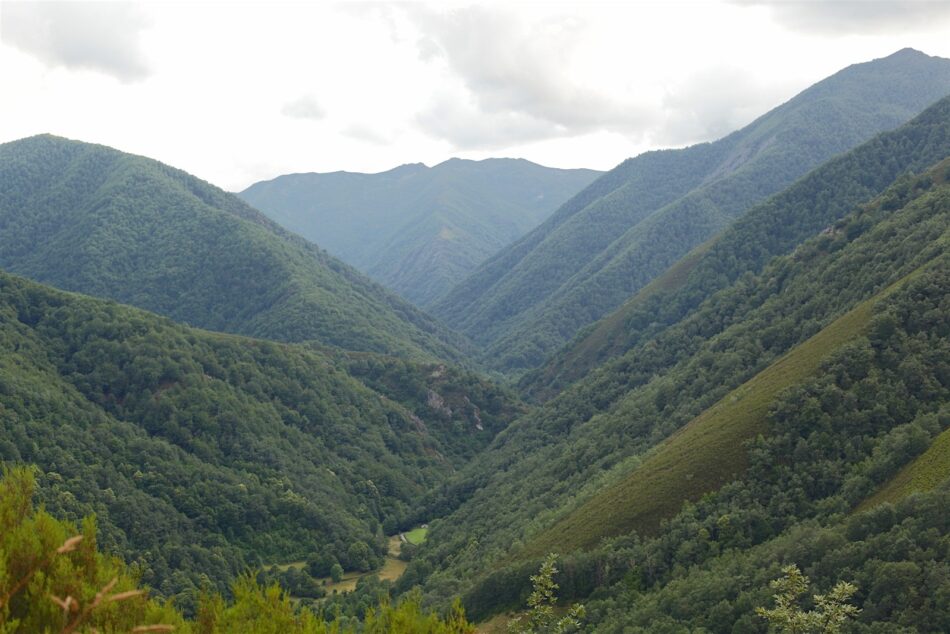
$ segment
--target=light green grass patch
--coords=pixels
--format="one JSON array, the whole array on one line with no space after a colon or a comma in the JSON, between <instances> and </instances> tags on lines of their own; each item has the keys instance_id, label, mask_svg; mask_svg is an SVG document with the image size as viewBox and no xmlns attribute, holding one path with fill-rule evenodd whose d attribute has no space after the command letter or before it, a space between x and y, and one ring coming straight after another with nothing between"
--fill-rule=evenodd
<instances>
[{"instance_id":1,"label":"light green grass patch","mask_svg":"<svg viewBox=\"0 0 950 634\"><path fill-rule=\"evenodd\" d=\"M884 502L896 503L915 492L925 492L935 488L950 476L950 430L946 430L937 437L926 451L905 467L889 481L857 507L856 512L866 511Z\"/></svg>"},{"instance_id":2,"label":"light green grass patch","mask_svg":"<svg viewBox=\"0 0 950 634\"><path fill-rule=\"evenodd\" d=\"M426 540L428 529L427 527L417 527L405 533L406 540L413 545L418 545L422 543Z\"/></svg>"},{"instance_id":3,"label":"light green grass patch","mask_svg":"<svg viewBox=\"0 0 950 634\"><path fill-rule=\"evenodd\" d=\"M655 534L663 520L675 515L685 502L697 500L704 494L717 489L745 471L749 463L744 442L767 431L766 419L769 406L781 391L806 379L817 371L822 361L838 348L863 332L869 323L875 304L915 275L915 271L870 299L859 304L709 408L648 453L640 465L617 483L604 489L527 543L521 557L539 556L549 552L566 552L594 547L604 538L628 533L635 530L643 534Z\"/></svg>"}]
</instances>

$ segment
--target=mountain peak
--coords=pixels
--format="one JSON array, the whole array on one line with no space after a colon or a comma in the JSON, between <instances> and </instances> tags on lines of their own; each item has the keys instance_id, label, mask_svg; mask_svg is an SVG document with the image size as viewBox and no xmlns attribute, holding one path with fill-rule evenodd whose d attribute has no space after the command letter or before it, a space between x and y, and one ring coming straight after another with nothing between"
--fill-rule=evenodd
<instances>
[{"instance_id":1,"label":"mountain peak","mask_svg":"<svg viewBox=\"0 0 950 634\"><path fill-rule=\"evenodd\" d=\"M885 57L884 59L903 57L930 58L930 56L923 52L910 47L905 47Z\"/></svg>"}]
</instances>

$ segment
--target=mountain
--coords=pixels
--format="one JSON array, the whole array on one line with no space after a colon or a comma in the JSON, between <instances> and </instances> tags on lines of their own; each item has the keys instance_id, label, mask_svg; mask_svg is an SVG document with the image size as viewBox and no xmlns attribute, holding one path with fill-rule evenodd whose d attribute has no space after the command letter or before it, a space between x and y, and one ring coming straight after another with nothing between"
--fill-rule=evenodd
<instances>
[{"instance_id":1,"label":"mountain","mask_svg":"<svg viewBox=\"0 0 950 634\"><path fill-rule=\"evenodd\" d=\"M284 227L303 236L418 305L424 306L453 286L487 258L538 225L571 196L587 186L601 173L584 169L552 169L523 160L506 159L468 160L452 159L430 168L420 164L405 165L379 174L336 172L285 175L253 185L238 195Z\"/></svg>"},{"instance_id":2,"label":"mountain","mask_svg":"<svg viewBox=\"0 0 950 634\"><path fill-rule=\"evenodd\" d=\"M768 583L749 589L749 579L762 577L760 552L777 550L784 531L845 533L854 544L894 525L883 521L863 533L841 526L842 519L935 442L950 425L950 349L947 345L950 283L950 161L945 160L919 176L898 178L883 194L847 212L759 271L747 271L732 282L712 288L675 322L658 329L512 424L430 504L435 521L420 560L414 561L401 584L423 583L431 600L444 600L443 583L463 594L468 611L478 619L517 605L545 552L565 554L559 582L568 599L593 597L595 629L618 630L617 623L640 611L660 620L640 623L644 632L668 622L670 631L702 628L720 599L728 602L716 631L731 631L740 618L754 618L750 604L736 599L738 592L760 592ZM833 161L818 170L838 178L813 178L814 195L834 210L849 201L851 182L867 171L873 185L876 165L895 160L898 175L918 158L890 152L903 146L950 156L948 103L942 102L882 143L850 153L861 160ZM729 595L688 595L687 570L709 583L699 568L732 569ZM888 614L914 614L917 605L905 595L873 595L863 595L870 619L888 620ZM934 517L908 538L908 550L888 550L887 556L902 563L911 551L925 555ZM766 205L758 221L780 226L789 207ZM698 605L678 611L651 602L666 596ZM857 569L869 585L877 573L873 563L860 559ZM928 466L923 479L933 487L950 476ZM812 542L809 553L825 552L836 544ZM769 559L772 575L785 559ZM773 199L793 206L796 196Z\"/></svg>"},{"instance_id":3,"label":"mountain","mask_svg":"<svg viewBox=\"0 0 950 634\"><path fill-rule=\"evenodd\" d=\"M388 549L384 533L406 528L423 494L439 485L521 410L515 400L488 383L454 368L362 355L358 363L299 346L202 331L114 302L62 292L0 271L0 461L36 465L40 502L59 518L74 520L95 512L99 527L98 542L109 551L138 563L144 582L188 609L208 582L222 590L249 566L314 558L342 563L347 569L365 570L376 565Z\"/></svg>"},{"instance_id":4,"label":"mountain","mask_svg":"<svg viewBox=\"0 0 950 634\"><path fill-rule=\"evenodd\" d=\"M209 329L285 341L315 341L344 348L395 354L416 358L459 360L464 342L426 315L304 239L287 232L241 200L194 177L150 159L126 154L109 148L44 135L0 145L0 267L57 287L112 299L154 311L181 322Z\"/></svg>"},{"instance_id":5,"label":"mountain","mask_svg":"<svg viewBox=\"0 0 950 634\"><path fill-rule=\"evenodd\" d=\"M713 292L727 286L746 274L758 272L773 257L788 253L805 239L829 227L854 206L880 193L903 173L921 171L950 153L950 98L944 98L898 129L880 135L808 174L786 190L755 207L726 230L697 248L629 299L619 308L581 333L538 370L525 376L522 383L525 390L539 398L550 396L595 368L617 357L679 320Z\"/></svg>"},{"instance_id":6,"label":"mountain","mask_svg":"<svg viewBox=\"0 0 950 634\"><path fill-rule=\"evenodd\" d=\"M908 48L885 58L851 66L822 81L738 131L718 141L678 150L650 152L626 161L597 180L561 207L543 224L478 267L474 273L431 305L433 313L484 346L483 359L497 369L517 373L537 366L584 327L607 314L685 255L771 195L779 192L814 167L882 131L898 126L950 91L950 60L930 57Z\"/></svg>"}]
</instances>

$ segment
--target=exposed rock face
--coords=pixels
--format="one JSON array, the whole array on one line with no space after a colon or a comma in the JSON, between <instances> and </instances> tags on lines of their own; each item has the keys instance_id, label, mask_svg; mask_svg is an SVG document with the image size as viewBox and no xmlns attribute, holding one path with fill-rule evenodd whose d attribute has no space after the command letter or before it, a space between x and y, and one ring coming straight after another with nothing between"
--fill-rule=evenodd
<instances>
[{"instance_id":1,"label":"exposed rock face","mask_svg":"<svg viewBox=\"0 0 950 634\"><path fill-rule=\"evenodd\" d=\"M452 416L453 412L451 408L446 405L443 397L433 390L427 390L427 406L430 408L447 416Z\"/></svg>"}]
</instances>

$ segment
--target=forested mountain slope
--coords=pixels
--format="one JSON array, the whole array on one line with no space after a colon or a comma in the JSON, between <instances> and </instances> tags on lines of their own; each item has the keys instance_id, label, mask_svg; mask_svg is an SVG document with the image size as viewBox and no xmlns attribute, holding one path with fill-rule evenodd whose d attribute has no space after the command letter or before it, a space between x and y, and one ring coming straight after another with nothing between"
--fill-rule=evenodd
<instances>
[{"instance_id":1,"label":"forested mountain slope","mask_svg":"<svg viewBox=\"0 0 950 634\"><path fill-rule=\"evenodd\" d=\"M711 294L749 273L757 273L772 257L787 253L803 240L829 227L855 205L880 193L901 174L920 172L950 153L950 100L949 96L937 102L911 121L894 131L883 133L852 151L831 160L802 178L791 187L754 208L719 235L697 248L608 316L593 325L555 355L541 368L523 379L523 388L544 399L611 359L616 358L680 320Z\"/></svg>"},{"instance_id":2,"label":"forested mountain slope","mask_svg":"<svg viewBox=\"0 0 950 634\"><path fill-rule=\"evenodd\" d=\"M287 341L313 340L349 349L392 353L419 358L459 359L461 341L429 317L307 241L284 230L239 199L185 173L152 160L103 147L44 135L0 145L0 267L58 287L105 297L151 310L176 320L209 329Z\"/></svg>"},{"instance_id":3,"label":"forested mountain slope","mask_svg":"<svg viewBox=\"0 0 950 634\"><path fill-rule=\"evenodd\" d=\"M943 632L950 626L950 605L942 599L950 590L947 501L950 490L950 465L937 457L945 451L950 418L950 384L946 379L950 363L950 263L946 251L875 306L867 329L824 361L815 376L781 395L770 408L767 432L748 444L749 471L726 486L681 510L654 539L620 538L576 558L576 575L614 568L589 607L591 629L610 632L653 632L659 629L766 632L765 621L753 613L753 607L772 604L766 582L779 576L781 567L795 563L815 582L814 593L825 593L838 581L852 582L858 588L852 603L861 610L847 631L864 632L896 631ZM880 493L865 497L884 483ZM908 473L916 482L906 487Z\"/></svg>"},{"instance_id":4,"label":"forested mountain slope","mask_svg":"<svg viewBox=\"0 0 950 634\"><path fill-rule=\"evenodd\" d=\"M907 120L950 91L950 60L930 57L907 48L883 59L851 66L817 84L742 129L718 141L679 150L651 152L626 161L573 198L542 225L480 266L472 275L432 305L433 313L485 346L484 358L499 370L514 371L535 367L581 328L608 313L687 253L757 204L829 158Z\"/></svg>"},{"instance_id":5,"label":"forested mountain slope","mask_svg":"<svg viewBox=\"0 0 950 634\"><path fill-rule=\"evenodd\" d=\"M806 515L831 511L818 500L825 496L842 496L837 503L856 504L950 423L943 410L948 403L946 330L950 242L950 163L943 162L918 178L902 179L882 195L784 256L773 259L759 274L750 273L708 298L686 317L598 370L510 426L473 465L432 503L433 515L449 512L432 526L424 556L409 569L405 584L424 580L432 596L467 591L467 605L479 615L514 604L539 550L595 544L603 537L617 537L634 528L641 535L631 542L642 546L660 523L696 511L690 502L737 477L755 490L755 503L768 507L768 518L728 483L722 490L737 517L737 547L762 542ZM721 456L699 436L679 458L713 461L715 471L700 460L661 471L649 493L676 502L639 524L620 521L613 532L599 533L647 492L627 493L585 515L583 506L655 461L690 421L706 419L728 431L731 423L742 424L745 406L752 408L748 427ZM655 548L682 549L659 560L636 558L634 573L650 584L665 583L679 568L714 554L695 535L663 529L655 539ZM609 579L601 566L571 579L589 592ZM546 531L570 517L584 518L569 538ZM759 432L767 433L761 449L736 459L743 438L754 440ZM849 327L828 326L869 299ZM795 367L820 368L799 374L781 370L785 354ZM836 488L849 474L865 478L842 490ZM907 450L901 434L913 431L914 444ZM819 333L829 341L801 346ZM933 413L914 430L903 427ZM795 446L800 433L814 445ZM728 510L702 520L714 524ZM737 410L729 415L714 414L723 407ZM836 430L835 421L857 425ZM763 373L773 363L780 369ZM843 393L821 392L834 387Z\"/></svg>"},{"instance_id":6,"label":"forested mountain slope","mask_svg":"<svg viewBox=\"0 0 950 634\"><path fill-rule=\"evenodd\" d=\"M0 272L0 460L37 465L42 501L57 517L76 519L93 512L99 517L100 542L110 551L141 563L144 581L166 596L176 595L188 606L206 579L221 589L247 566L315 557L334 558L350 569L369 569L388 550L383 532L403 528L424 492L435 487L514 415L519 405L491 385L456 370L398 362L398 371L374 370L368 355L358 381L340 360L303 347L195 330L140 310L56 290ZM406 389L371 390L365 383L381 382L392 376L439 400L463 399L476 414L466 411L451 414L416 403Z\"/></svg>"},{"instance_id":7,"label":"forested mountain slope","mask_svg":"<svg viewBox=\"0 0 950 634\"><path fill-rule=\"evenodd\" d=\"M540 223L570 197L588 185L601 173L584 169L552 169L519 159L490 159L479 161L452 159L430 168L420 164L405 165L379 174L337 172L287 175L253 185L238 195L289 230L298 233L422 307L460 281L480 263Z\"/></svg>"}]
</instances>

